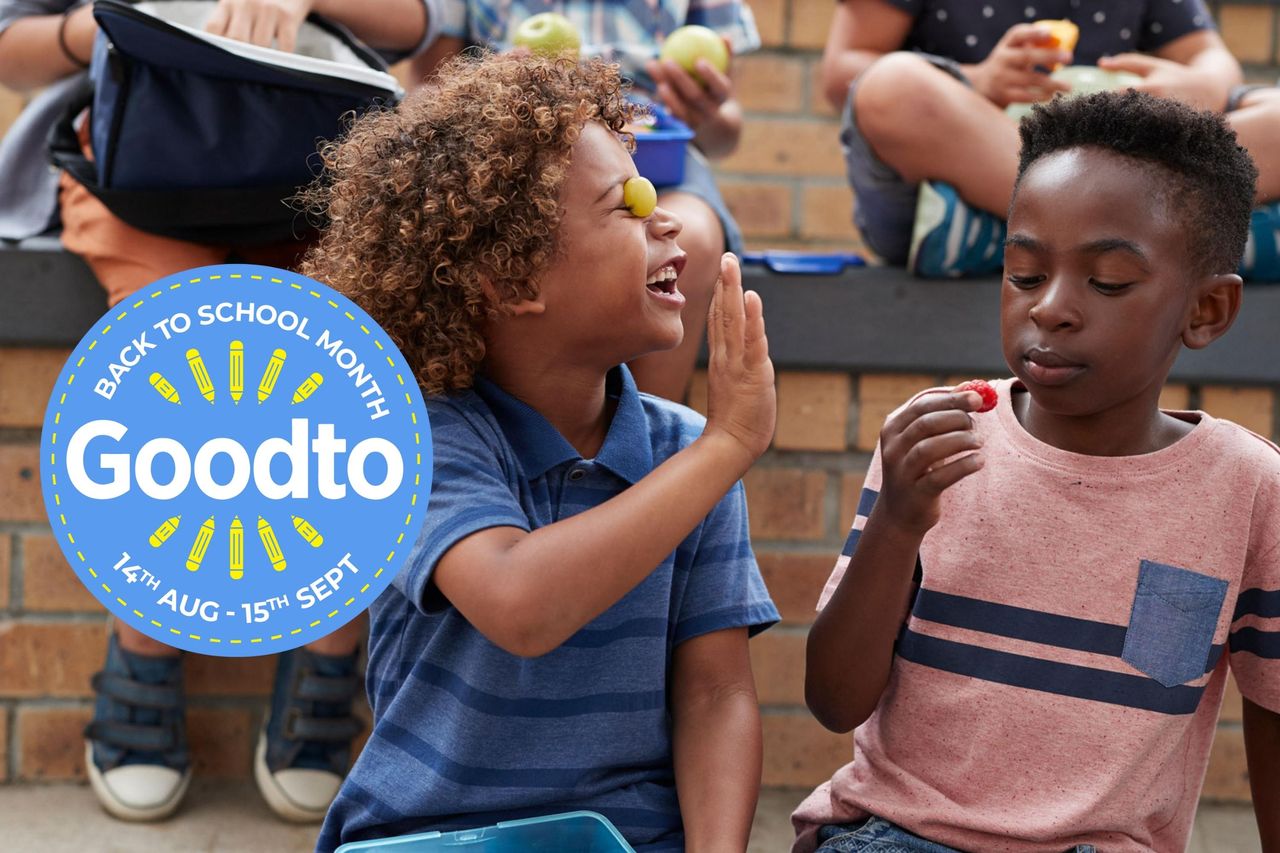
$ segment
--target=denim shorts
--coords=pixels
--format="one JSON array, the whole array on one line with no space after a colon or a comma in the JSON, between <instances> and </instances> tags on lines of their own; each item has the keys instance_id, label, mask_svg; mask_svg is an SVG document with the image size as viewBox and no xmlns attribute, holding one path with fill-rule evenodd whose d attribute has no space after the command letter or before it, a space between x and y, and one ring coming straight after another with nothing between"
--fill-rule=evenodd
<instances>
[{"instance_id":1,"label":"denim shorts","mask_svg":"<svg viewBox=\"0 0 1280 853\"><path fill-rule=\"evenodd\" d=\"M885 820L873 816L863 821L846 825L828 825L819 829L817 837L819 844L817 853L907 853L962 853L956 849L923 839ZM1092 845L1078 845L1069 849L1066 853L1097 853Z\"/></svg>"},{"instance_id":2,"label":"denim shorts","mask_svg":"<svg viewBox=\"0 0 1280 853\"><path fill-rule=\"evenodd\" d=\"M902 266L907 262L914 221L919 184L908 182L894 169L877 156L857 125L855 100L858 84L856 79L850 86L842 116L840 139L845 159L847 176L855 197L853 219L866 245L887 263ZM943 59L920 53L921 58L948 74L969 85L952 64Z\"/></svg>"},{"instance_id":3,"label":"denim shorts","mask_svg":"<svg viewBox=\"0 0 1280 853\"><path fill-rule=\"evenodd\" d=\"M691 143L686 146L683 183L675 186L667 186L658 188L659 193L670 192L684 192L695 196L707 203L720 221L725 236L725 250L733 252L740 257L744 249L743 235L728 209L718 189L710 165L704 156Z\"/></svg>"}]
</instances>

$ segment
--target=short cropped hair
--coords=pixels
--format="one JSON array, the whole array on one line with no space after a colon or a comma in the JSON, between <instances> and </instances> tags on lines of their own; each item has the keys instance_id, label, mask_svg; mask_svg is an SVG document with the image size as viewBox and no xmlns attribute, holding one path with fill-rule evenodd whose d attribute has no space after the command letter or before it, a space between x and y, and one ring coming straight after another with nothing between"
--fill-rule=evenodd
<instances>
[{"instance_id":1,"label":"short cropped hair","mask_svg":"<svg viewBox=\"0 0 1280 853\"><path fill-rule=\"evenodd\" d=\"M597 60L544 59L529 55L466 53L446 62L431 84L419 88L394 109L368 113L356 121L342 139L321 147L324 174L299 197L303 207L329 221L316 245L308 252L300 271L335 288L364 308L396 342L427 395L468 389L485 354L484 324L512 303L538 296L534 278L556 257L562 212L559 197L569 168L572 150L587 122L598 121L630 143L622 130L635 112L616 67Z\"/></svg>"},{"instance_id":2,"label":"short cropped hair","mask_svg":"<svg viewBox=\"0 0 1280 853\"><path fill-rule=\"evenodd\" d=\"M1028 169L1039 159L1064 150L1082 147L1097 147L1152 166L1167 179L1167 185L1152 188L1168 199L1183 222L1192 270L1201 275L1236 272L1244 252L1254 200L1257 171L1252 160L1221 115L1192 108L1180 102L1129 90L1069 98L1061 97L1033 109L1020 125L1022 145L1015 193Z\"/></svg>"}]
</instances>

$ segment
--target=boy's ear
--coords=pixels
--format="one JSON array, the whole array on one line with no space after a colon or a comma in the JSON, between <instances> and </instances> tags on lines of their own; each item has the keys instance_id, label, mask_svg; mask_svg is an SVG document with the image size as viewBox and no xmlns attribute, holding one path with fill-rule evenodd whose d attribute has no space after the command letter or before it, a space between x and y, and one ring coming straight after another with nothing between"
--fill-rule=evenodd
<instances>
[{"instance_id":1,"label":"boy's ear","mask_svg":"<svg viewBox=\"0 0 1280 853\"><path fill-rule=\"evenodd\" d=\"M497 306L500 313L511 316L538 315L544 313L546 307L540 290L534 299L525 299L515 302L503 302L502 298L491 279L486 276L481 278L481 286L491 306Z\"/></svg>"},{"instance_id":2,"label":"boy's ear","mask_svg":"<svg viewBox=\"0 0 1280 853\"><path fill-rule=\"evenodd\" d=\"M1183 344L1191 349L1203 349L1227 332L1237 317L1241 305L1243 281L1238 274L1222 274L1207 277L1193 284L1193 299L1187 323L1182 335Z\"/></svg>"}]
</instances>

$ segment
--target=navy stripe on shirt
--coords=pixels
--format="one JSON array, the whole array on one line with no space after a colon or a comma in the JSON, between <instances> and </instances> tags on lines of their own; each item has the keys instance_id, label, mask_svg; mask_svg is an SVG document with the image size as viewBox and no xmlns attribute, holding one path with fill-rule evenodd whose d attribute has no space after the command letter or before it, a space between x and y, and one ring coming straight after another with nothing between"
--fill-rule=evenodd
<instances>
[{"instance_id":1,"label":"navy stripe on shirt","mask_svg":"<svg viewBox=\"0 0 1280 853\"><path fill-rule=\"evenodd\" d=\"M563 698L504 697L475 688L458 675L424 660L414 665L410 676L421 682L444 690L468 708L490 715L508 718L560 718L607 713L624 713L655 710L663 707L665 703L664 692L660 690L590 694Z\"/></svg>"},{"instance_id":2,"label":"navy stripe on shirt","mask_svg":"<svg viewBox=\"0 0 1280 853\"><path fill-rule=\"evenodd\" d=\"M1280 659L1280 632L1273 631L1269 632L1250 627L1245 627L1232 632L1229 637L1229 645L1232 653L1249 652L1259 657L1273 660Z\"/></svg>"},{"instance_id":3,"label":"navy stripe on shirt","mask_svg":"<svg viewBox=\"0 0 1280 853\"><path fill-rule=\"evenodd\" d=\"M911 662L945 671L1021 688L1175 715L1195 713L1205 688L1185 686L1166 687L1149 678L1029 657L928 636L908 629L902 635L897 648L898 655Z\"/></svg>"},{"instance_id":4,"label":"navy stripe on shirt","mask_svg":"<svg viewBox=\"0 0 1280 853\"><path fill-rule=\"evenodd\" d=\"M1233 621L1248 615L1254 615L1266 618L1280 617L1280 590L1266 590L1259 588L1251 588L1240 591L1233 617Z\"/></svg>"}]
</instances>

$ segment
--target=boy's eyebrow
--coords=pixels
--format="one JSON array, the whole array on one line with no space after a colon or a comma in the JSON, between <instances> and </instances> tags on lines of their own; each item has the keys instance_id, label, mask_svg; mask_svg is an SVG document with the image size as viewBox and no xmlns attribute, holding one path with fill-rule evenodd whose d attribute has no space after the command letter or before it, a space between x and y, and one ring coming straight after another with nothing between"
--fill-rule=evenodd
<instances>
[{"instance_id":1,"label":"boy's eyebrow","mask_svg":"<svg viewBox=\"0 0 1280 853\"><path fill-rule=\"evenodd\" d=\"M1114 251L1121 251L1132 255L1139 260L1145 263L1149 260L1147 255L1137 243L1123 238L1105 238L1078 245L1074 250L1096 255ZM1021 234L1014 234L1008 236L1005 242L1005 248L1019 248L1034 252L1041 252L1046 250L1045 244L1027 235Z\"/></svg>"}]
</instances>

